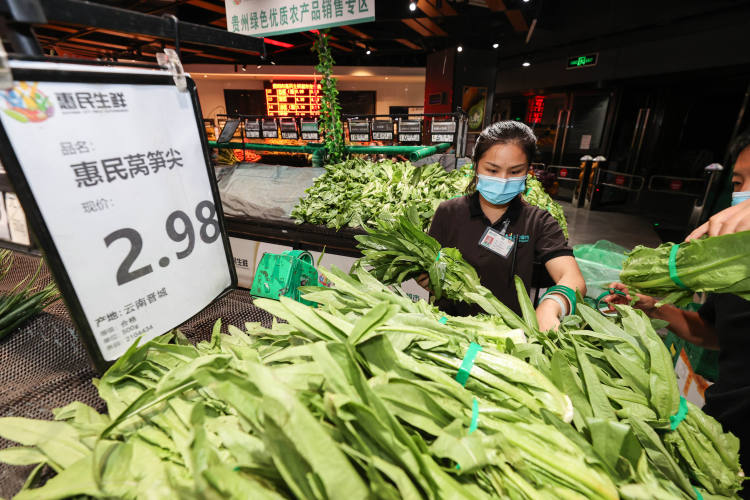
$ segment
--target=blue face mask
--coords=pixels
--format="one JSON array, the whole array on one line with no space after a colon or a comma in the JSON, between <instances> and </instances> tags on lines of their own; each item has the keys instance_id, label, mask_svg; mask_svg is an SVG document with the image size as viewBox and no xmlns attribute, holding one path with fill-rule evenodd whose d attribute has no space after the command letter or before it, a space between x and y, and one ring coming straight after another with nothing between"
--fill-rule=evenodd
<instances>
[{"instance_id":1,"label":"blue face mask","mask_svg":"<svg viewBox=\"0 0 750 500\"><path fill-rule=\"evenodd\" d=\"M525 190L525 184L526 176L513 177L509 178L502 178L484 175L478 175L477 189L484 199L493 205L502 205L510 202L512 199Z\"/></svg>"},{"instance_id":2,"label":"blue face mask","mask_svg":"<svg viewBox=\"0 0 750 500\"><path fill-rule=\"evenodd\" d=\"M739 192L733 192L732 195L732 200L731 205L733 206L737 205L742 202L747 200L750 199L750 191L741 191Z\"/></svg>"}]
</instances>

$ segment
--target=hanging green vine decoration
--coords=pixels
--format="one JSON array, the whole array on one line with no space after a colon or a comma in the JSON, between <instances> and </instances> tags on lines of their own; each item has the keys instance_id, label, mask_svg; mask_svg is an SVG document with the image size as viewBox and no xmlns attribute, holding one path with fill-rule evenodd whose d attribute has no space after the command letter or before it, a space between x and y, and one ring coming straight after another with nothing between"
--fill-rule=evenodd
<instances>
[{"instance_id":1,"label":"hanging green vine decoration","mask_svg":"<svg viewBox=\"0 0 750 500\"><path fill-rule=\"evenodd\" d=\"M319 32L313 45L313 50L318 53L319 63L315 68L322 76L321 112L319 122L319 128L321 132L329 163L337 163L344 160L344 147L343 128L340 117L340 106L338 102L338 91L336 86L337 80L331 77L334 61L328 44L327 37L328 30Z\"/></svg>"}]
</instances>

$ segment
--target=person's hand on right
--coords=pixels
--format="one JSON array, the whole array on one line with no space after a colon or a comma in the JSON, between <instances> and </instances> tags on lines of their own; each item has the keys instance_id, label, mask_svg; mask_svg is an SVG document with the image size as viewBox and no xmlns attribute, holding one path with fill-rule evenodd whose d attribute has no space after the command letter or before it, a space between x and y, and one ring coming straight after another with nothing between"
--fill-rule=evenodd
<instances>
[{"instance_id":1,"label":"person's hand on right","mask_svg":"<svg viewBox=\"0 0 750 500\"><path fill-rule=\"evenodd\" d=\"M710 236L716 236L730 234L750 230L750 200L747 200L723 210L710 217L708 221L697 228L684 240L689 241L700 238L705 235Z\"/></svg>"},{"instance_id":2,"label":"person's hand on right","mask_svg":"<svg viewBox=\"0 0 750 500\"><path fill-rule=\"evenodd\" d=\"M608 287L624 293L624 295L616 294L611 294L603 299L609 306L609 310L613 312L615 311L614 305L627 305L631 303L633 298L630 294L629 289L623 283L613 282ZM656 309L657 298L641 294L634 294L637 300L633 306L634 307L643 311L650 317Z\"/></svg>"},{"instance_id":3,"label":"person's hand on right","mask_svg":"<svg viewBox=\"0 0 750 500\"><path fill-rule=\"evenodd\" d=\"M421 287L430 292L431 292L430 285L430 281L429 274L427 273L423 273L421 274L415 278L417 282Z\"/></svg>"}]
</instances>

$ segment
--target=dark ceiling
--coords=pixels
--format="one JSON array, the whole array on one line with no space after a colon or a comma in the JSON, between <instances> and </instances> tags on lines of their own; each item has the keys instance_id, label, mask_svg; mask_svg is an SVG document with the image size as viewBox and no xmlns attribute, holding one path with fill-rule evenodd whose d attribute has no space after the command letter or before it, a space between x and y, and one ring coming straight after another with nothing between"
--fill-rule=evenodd
<instances>
[{"instance_id":1,"label":"dark ceiling","mask_svg":"<svg viewBox=\"0 0 750 500\"><path fill-rule=\"evenodd\" d=\"M409 0L373 0L376 4L376 21L330 29L330 42L338 65L424 66L427 53L461 45L467 50L476 49L491 50L494 43L500 44L494 51L497 62L549 51L563 51L577 43L594 40L604 45L626 44L641 37L653 37L666 32L700 28L701 23L750 21L750 2L737 0L629 0L462 0L417 0L418 9L409 11ZM151 61L162 46L173 46L173 41L150 36L136 35L66 23L53 23L36 27L36 33L46 52L95 58L140 59ZM224 1L218 0L100 0L95 3L157 15L173 14L183 21L226 30ZM310 65L315 61L310 53L314 35L308 32L274 36L266 40L267 58L277 64ZM182 63L254 64L260 61L260 54L256 52L196 44L182 43Z\"/></svg>"}]
</instances>

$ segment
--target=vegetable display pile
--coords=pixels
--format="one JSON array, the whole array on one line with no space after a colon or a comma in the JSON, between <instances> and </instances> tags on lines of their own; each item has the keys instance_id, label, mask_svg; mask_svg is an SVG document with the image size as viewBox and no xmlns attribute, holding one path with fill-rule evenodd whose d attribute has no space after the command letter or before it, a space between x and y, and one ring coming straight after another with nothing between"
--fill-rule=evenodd
<instances>
[{"instance_id":1,"label":"vegetable display pile","mask_svg":"<svg viewBox=\"0 0 750 500\"><path fill-rule=\"evenodd\" d=\"M620 276L621 281L637 292L662 298L661 302L682 305L690 302L694 292L733 293L750 301L750 232L742 232L734 234L705 238L679 244L674 251L672 243L666 243L654 248L639 246L629 253ZM670 272L670 257L673 253L673 268Z\"/></svg>"},{"instance_id":2,"label":"vegetable display pile","mask_svg":"<svg viewBox=\"0 0 750 500\"><path fill-rule=\"evenodd\" d=\"M57 300L60 296L53 282L41 289L34 290L36 279L41 268L41 263L35 274L21 281L9 293L0 293L0 340L16 330L32 317L38 314L46 307ZM12 251L7 250L0 250L0 279L6 276L12 265L13 259Z\"/></svg>"},{"instance_id":3,"label":"vegetable display pile","mask_svg":"<svg viewBox=\"0 0 750 500\"><path fill-rule=\"evenodd\" d=\"M375 162L362 159L351 159L340 163L327 165L325 173L316 179L315 184L306 190L307 196L302 198L291 214L297 222L323 225L338 229L342 227L366 227L372 225L374 221L389 214L396 215L403 212L405 206L411 204L417 206L422 220L422 227L426 228L435 210L440 202L462 194L471 179L473 172L470 166L448 172L438 163L418 167L408 162L398 162L390 160Z\"/></svg>"},{"instance_id":4,"label":"vegetable display pile","mask_svg":"<svg viewBox=\"0 0 750 500\"><path fill-rule=\"evenodd\" d=\"M528 174L526 182L527 189L523 196L526 201L530 204L538 207L549 212L558 223L562 230L566 239L569 238L567 223L562 206L558 202L554 201L551 197L545 190L541 182L533 175Z\"/></svg>"},{"instance_id":5,"label":"vegetable display pile","mask_svg":"<svg viewBox=\"0 0 750 500\"><path fill-rule=\"evenodd\" d=\"M351 159L340 163L327 165L325 174L318 177L291 213L296 222L316 224L338 229L345 227L374 227L379 219L396 217L404 212L406 206L416 206L422 230L426 230L438 205L443 201L463 195L473 175L473 166L465 165L459 169L448 172L438 163L418 167L408 162L397 162L390 160L374 162L363 159ZM524 197L529 203L550 212L568 237L566 220L561 206L550 197L532 174L527 177L527 190Z\"/></svg>"},{"instance_id":6,"label":"vegetable display pile","mask_svg":"<svg viewBox=\"0 0 750 500\"><path fill-rule=\"evenodd\" d=\"M322 271L335 289L307 288L306 297L321 304L315 309L288 299L255 302L284 321L267 330L254 323L221 335L219 322L210 341L193 346L177 332L130 349L96 384L108 410L105 416L78 402L55 411L55 421L0 418L0 435L23 445L0 451L0 460L17 465L39 464L16 499L89 496L99 498L207 498L560 499L651 499L733 498L740 483L735 439L695 407L688 407L687 419L670 431L670 419L679 404L669 355L645 317L629 307L619 308L623 318L615 322L584 306L559 332L539 333L533 317L473 318L466 328L425 302L412 303L401 291L392 291L359 267L352 276L336 270ZM43 463L58 474L37 488ZM525 338L501 323L524 323ZM477 355L467 368L470 351Z\"/></svg>"}]
</instances>

